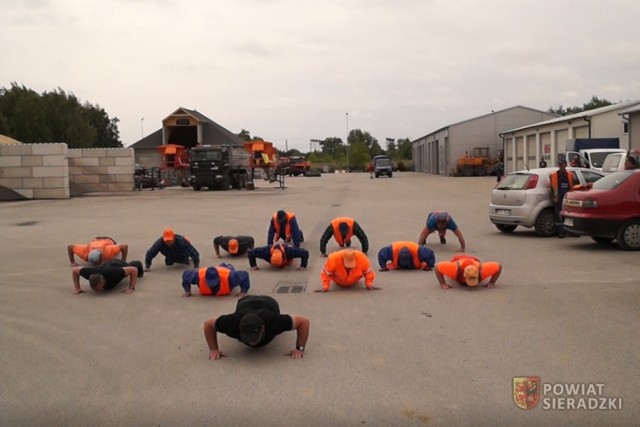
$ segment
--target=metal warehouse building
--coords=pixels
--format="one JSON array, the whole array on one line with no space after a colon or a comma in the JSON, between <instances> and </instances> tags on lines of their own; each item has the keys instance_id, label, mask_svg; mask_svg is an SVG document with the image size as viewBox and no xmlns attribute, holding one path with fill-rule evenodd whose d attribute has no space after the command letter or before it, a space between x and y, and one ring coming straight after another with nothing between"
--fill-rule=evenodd
<instances>
[{"instance_id":1,"label":"metal warehouse building","mask_svg":"<svg viewBox=\"0 0 640 427\"><path fill-rule=\"evenodd\" d=\"M504 150L505 172L509 172L536 167L543 158L549 166L554 166L557 155L566 152L566 144L568 140L583 138L619 138L620 148L627 149L640 146L640 135L635 136L634 144L630 145L629 136L629 116L638 122L635 127L636 134L640 134L640 119L636 114L639 110L634 107L640 106L640 101L630 101L581 112L502 131L499 136L504 140Z\"/></svg>"},{"instance_id":2,"label":"metal warehouse building","mask_svg":"<svg viewBox=\"0 0 640 427\"><path fill-rule=\"evenodd\" d=\"M557 117L557 115L523 106L515 106L499 111L492 111L491 113L446 126L434 132L412 141L412 155L415 171L419 172L442 175L451 175L457 164L457 160L477 147L488 147L491 157L498 157L503 148L503 141L499 133L506 129L511 129L523 126Z\"/></svg>"}]
</instances>

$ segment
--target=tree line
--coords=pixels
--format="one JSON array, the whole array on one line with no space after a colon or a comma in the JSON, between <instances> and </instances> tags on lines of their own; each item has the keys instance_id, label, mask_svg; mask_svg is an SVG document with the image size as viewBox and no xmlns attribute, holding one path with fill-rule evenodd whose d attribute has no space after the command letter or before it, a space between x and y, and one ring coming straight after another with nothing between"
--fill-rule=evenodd
<instances>
[{"instance_id":1,"label":"tree line","mask_svg":"<svg viewBox=\"0 0 640 427\"><path fill-rule=\"evenodd\" d=\"M364 170L373 157L380 155L386 155L399 162L403 160L410 160L412 156L411 140L407 138L395 140L388 140L386 150L381 147L377 139L367 132L360 129L353 129L349 132L346 144L340 137L328 137L318 143L320 149L305 153L295 149L284 151L278 150L279 156L304 156L314 164L331 164L338 168L354 170ZM252 137L248 130L243 129L237 135L245 141L264 140L258 136Z\"/></svg>"},{"instance_id":2,"label":"tree line","mask_svg":"<svg viewBox=\"0 0 640 427\"><path fill-rule=\"evenodd\" d=\"M53 91L40 94L23 86L12 83L10 88L0 87L0 134L5 135L24 143L37 143L64 142L71 148L123 147L119 134L117 118L110 118L106 111L98 106L87 102L83 103L74 95L59 88Z\"/></svg>"},{"instance_id":3,"label":"tree line","mask_svg":"<svg viewBox=\"0 0 640 427\"><path fill-rule=\"evenodd\" d=\"M0 87L0 133L25 143L66 142L70 148L122 147L118 127L118 117L111 118L103 108L88 102L81 103L76 96L59 88L53 91L39 93L12 82L10 88ZM319 142L320 150L315 150L309 153L303 153L295 149L279 153L286 156L305 155L314 163L331 163L338 167L355 170L364 168L373 157L384 154L397 161L408 160L412 157L410 138L386 141L386 149L382 148L378 140L367 132L360 129L354 129L349 132L346 142L340 137L328 137ZM581 106L567 107L561 106L548 108L548 112L563 115L572 114L614 104L608 100L594 96ZM237 135L245 141L264 140L258 136L252 137L249 131L242 129Z\"/></svg>"}]
</instances>

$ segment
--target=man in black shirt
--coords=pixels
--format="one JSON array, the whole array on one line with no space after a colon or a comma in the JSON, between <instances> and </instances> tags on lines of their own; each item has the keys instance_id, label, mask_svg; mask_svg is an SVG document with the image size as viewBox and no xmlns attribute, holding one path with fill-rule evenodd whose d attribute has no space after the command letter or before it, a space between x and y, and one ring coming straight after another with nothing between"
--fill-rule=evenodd
<instances>
[{"instance_id":1,"label":"man in black shirt","mask_svg":"<svg viewBox=\"0 0 640 427\"><path fill-rule=\"evenodd\" d=\"M84 292L80 287L80 277L87 279L91 287L94 291L99 293L113 288L127 276L130 278L129 287L121 292L129 294L135 291L137 277L142 277L144 273L144 269L140 261L133 261L129 263L116 259L106 262L96 267L72 267L72 275L74 287L74 294L79 294Z\"/></svg>"},{"instance_id":2,"label":"man in black shirt","mask_svg":"<svg viewBox=\"0 0 640 427\"><path fill-rule=\"evenodd\" d=\"M280 314L279 306L276 300L269 296L257 296L249 295L239 300L234 313L207 320L204 324L204 335L210 351L209 359L216 360L226 355L218 349L217 334L219 332L238 340L251 347L261 347L268 344L278 335L284 332L293 330L297 330L296 348L287 354L296 359L304 357L304 351L309 333L309 320L305 317Z\"/></svg>"},{"instance_id":3,"label":"man in black shirt","mask_svg":"<svg viewBox=\"0 0 640 427\"><path fill-rule=\"evenodd\" d=\"M214 238L213 242L215 254L217 258L221 258L220 251L220 246L232 256L238 256L245 255L247 251L254 248L254 238L251 236L242 235L234 236L223 236L221 235Z\"/></svg>"}]
</instances>

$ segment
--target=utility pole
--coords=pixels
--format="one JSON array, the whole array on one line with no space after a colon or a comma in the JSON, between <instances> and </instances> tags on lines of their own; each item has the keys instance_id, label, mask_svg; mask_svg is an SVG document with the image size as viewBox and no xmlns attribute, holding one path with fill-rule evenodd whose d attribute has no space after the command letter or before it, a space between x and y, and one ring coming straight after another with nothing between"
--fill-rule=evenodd
<instances>
[{"instance_id":1,"label":"utility pole","mask_svg":"<svg viewBox=\"0 0 640 427\"><path fill-rule=\"evenodd\" d=\"M144 117L142 117L141 120L141 140L144 136L143 125Z\"/></svg>"},{"instance_id":2,"label":"utility pole","mask_svg":"<svg viewBox=\"0 0 640 427\"><path fill-rule=\"evenodd\" d=\"M347 168L347 174L350 170L349 163L349 145L348 141L349 131L349 127L348 122L349 114L347 111L346 116L346 148Z\"/></svg>"}]
</instances>

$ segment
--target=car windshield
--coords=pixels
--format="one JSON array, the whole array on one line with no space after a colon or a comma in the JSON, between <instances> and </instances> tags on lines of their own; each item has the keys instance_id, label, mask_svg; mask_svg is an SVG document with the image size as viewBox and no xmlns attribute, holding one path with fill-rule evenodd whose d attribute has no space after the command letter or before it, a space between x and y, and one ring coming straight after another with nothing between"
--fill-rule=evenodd
<instances>
[{"instance_id":1,"label":"car windshield","mask_svg":"<svg viewBox=\"0 0 640 427\"><path fill-rule=\"evenodd\" d=\"M603 163L605 159L610 153L608 152L594 152L592 153L591 154L591 163L593 167L602 167Z\"/></svg>"},{"instance_id":2,"label":"car windshield","mask_svg":"<svg viewBox=\"0 0 640 427\"><path fill-rule=\"evenodd\" d=\"M195 161L218 161L222 159L222 152L218 150L205 150L203 151L192 151L191 155L191 159Z\"/></svg>"},{"instance_id":3,"label":"car windshield","mask_svg":"<svg viewBox=\"0 0 640 427\"><path fill-rule=\"evenodd\" d=\"M380 159L376 159L375 161L375 165L379 167L382 167L391 166L391 160L388 158L382 158Z\"/></svg>"},{"instance_id":4,"label":"car windshield","mask_svg":"<svg viewBox=\"0 0 640 427\"><path fill-rule=\"evenodd\" d=\"M514 173L506 176L495 189L502 190L521 190L525 189L529 180L533 175L526 173Z\"/></svg>"},{"instance_id":5,"label":"car windshield","mask_svg":"<svg viewBox=\"0 0 640 427\"><path fill-rule=\"evenodd\" d=\"M633 172L625 171L619 171L606 176L598 180L593 184L593 188L596 189L612 190L619 186L620 184L632 176Z\"/></svg>"},{"instance_id":6,"label":"car windshield","mask_svg":"<svg viewBox=\"0 0 640 427\"><path fill-rule=\"evenodd\" d=\"M615 154L610 154L606 157L604 162L603 163L602 168L604 172L613 172L617 170L622 158L625 155L621 153L613 153Z\"/></svg>"}]
</instances>

